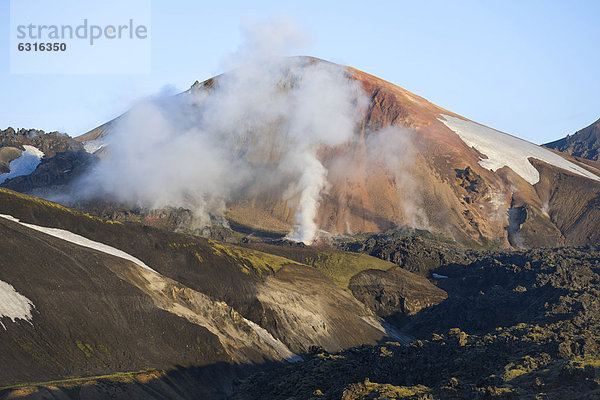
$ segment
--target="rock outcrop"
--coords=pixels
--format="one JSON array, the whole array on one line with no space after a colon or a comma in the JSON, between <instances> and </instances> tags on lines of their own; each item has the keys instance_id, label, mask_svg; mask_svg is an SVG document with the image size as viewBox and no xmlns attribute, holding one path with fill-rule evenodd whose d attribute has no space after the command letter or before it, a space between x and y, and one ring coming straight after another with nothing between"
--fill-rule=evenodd
<instances>
[{"instance_id":1,"label":"rock outcrop","mask_svg":"<svg viewBox=\"0 0 600 400\"><path fill-rule=\"evenodd\" d=\"M591 125L561 139L545 144L545 146L574 156L596 161L600 161L600 156L599 152L600 148L600 119Z\"/></svg>"}]
</instances>

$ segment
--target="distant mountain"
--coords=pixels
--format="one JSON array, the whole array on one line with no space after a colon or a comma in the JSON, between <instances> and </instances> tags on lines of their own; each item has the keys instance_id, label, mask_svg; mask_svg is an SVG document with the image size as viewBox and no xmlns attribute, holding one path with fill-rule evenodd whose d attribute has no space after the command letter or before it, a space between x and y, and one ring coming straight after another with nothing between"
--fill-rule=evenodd
<instances>
[{"instance_id":1,"label":"distant mountain","mask_svg":"<svg viewBox=\"0 0 600 400\"><path fill-rule=\"evenodd\" d=\"M42 195L63 190L65 186L86 171L96 157L86 152L81 144L66 134L58 132L46 132L34 129L18 129L8 128L0 131L0 183L3 187L32 194Z\"/></svg>"},{"instance_id":2,"label":"distant mountain","mask_svg":"<svg viewBox=\"0 0 600 400\"><path fill-rule=\"evenodd\" d=\"M600 147L600 119L587 127L582 129L571 135L568 135L564 138L545 144L544 146L575 156L591 160L600 161L600 157L599 153Z\"/></svg>"}]
</instances>

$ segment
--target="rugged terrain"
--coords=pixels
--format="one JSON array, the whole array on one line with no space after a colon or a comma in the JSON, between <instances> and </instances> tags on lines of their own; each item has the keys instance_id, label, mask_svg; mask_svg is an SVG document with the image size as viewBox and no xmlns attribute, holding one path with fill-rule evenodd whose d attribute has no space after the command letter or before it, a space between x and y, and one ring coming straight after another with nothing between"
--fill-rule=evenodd
<instances>
[{"instance_id":1,"label":"rugged terrain","mask_svg":"<svg viewBox=\"0 0 600 400\"><path fill-rule=\"evenodd\" d=\"M314 153L326 172L315 216L318 237L309 245L284 238L295 224L299 199L289 194L290 181L267 174L246 181L207 215L180 205L153 207L105 195L83 196L79 189L93 187L93 172L120 143L110 138L130 122L129 112L75 139L61 133L9 128L0 132L0 180L0 219L0 386L0 398L91 398L259 399L490 398L561 399L600 398L600 166L597 155L598 122L560 141L541 147L476 123L437 106L393 84L363 72L304 56L292 60L300 69L326 65L363 89L368 100L350 139L339 145L319 144ZM274 131L281 125L268 121L263 130L251 129L241 136L230 133L247 166L269 172L283 155ZM218 95L226 75L195 83L189 90L158 102L167 120L177 115L204 115L203 100ZM298 83L287 69L276 83L282 94Z\"/></svg>"},{"instance_id":2,"label":"rugged terrain","mask_svg":"<svg viewBox=\"0 0 600 400\"><path fill-rule=\"evenodd\" d=\"M0 275L2 293L0 343L3 362L12 366L0 370L0 385L5 386L48 381L64 381L65 388L59 384L39 385L64 394L79 396L68 389L84 381L73 377L110 375L115 381L113 386L95 388L106 395L128 373L143 372L150 383L158 380L158 394L172 383L188 397L220 398L229 391L232 379L246 374L261 364L293 359L315 347L334 351L365 343L375 343L387 337L404 338L389 331L379 318L340 285L355 273L374 267L388 269L394 265L367 256L336 252L337 263L313 262L312 266L260 251L153 228L139 224L108 221L43 200L0 189L0 228L2 253ZM141 396L138 386L125 385L119 390L125 396ZM351 273L346 272L344 259L361 258ZM5 395L18 395L21 389L5 391Z\"/></svg>"},{"instance_id":3,"label":"rugged terrain","mask_svg":"<svg viewBox=\"0 0 600 400\"><path fill-rule=\"evenodd\" d=\"M18 129L8 128L0 132L0 174L10 172L10 163L21 156L25 146L32 146L42 152L43 156L37 168L25 175L14 177L3 182L3 187L40 196L46 196L52 193L62 193L69 190L66 186L87 171L94 161L95 157L85 151L81 144L64 133L54 132L47 133L41 130L29 129Z\"/></svg>"},{"instance_id":4,"label":"rugged terrain","mask_svg":"<svg viewBox=\"0 0 600 400\"><path fill-rule=\"evenodd\" d=\"M589 126L578 131L571 135L568 135L564 138L545 144L545 146L574 156L596 161L600 161L599 148L600 150L600 119Z\"/></svg>"},{"instance_id":5,"label":"rugged terrain","mask_svg":"<svg viewBox=\"0 0 600 400\"><path fill-rule=\"evenodd\" d=\"M579 248L540 249L523 252L497 253L479 253L473 262L446 264L434 271L447 277L437 279L438 285L449 294L445 301L411 316L403 316L396 325L413 334L418 339L407 345L392 341L375 346L364 346L337 353L318 351L306 362L270 369L240 381L232 399L286 398L307 399L455 399L462 398L485 399L591 399L600 397L600 323L598 313L600 290L600 250L596 247Z\"/></svg>"},{"instance_id":6,"label":"rugged terrain","mask_svg":"<svg viewBox=\"0 0 600 400\"><path fill-rule=\"evenodd\" d=\"M600 381L600 319L600 249L596 247L541 248L521 252L468 249L448 239L421 230L346 237L333 245L306 246L284 241L255 242L250 235L238 246L135 224L100 219L49 202L2 190L0 194L0 214L16 217L0 219L3 253L0 280L32 303L30 317L1 318L0 342L3 356L14 368L3 370L3 398L61 396L65 398L207 398L260 399L475 398L596 398ZM140 264L47 234L35 226L52 226L128 252ZM340 248L378 255L379 260L364 254L343 252ZM288 363L296 352L304 361Z\"/></svg>"}]
</instances>

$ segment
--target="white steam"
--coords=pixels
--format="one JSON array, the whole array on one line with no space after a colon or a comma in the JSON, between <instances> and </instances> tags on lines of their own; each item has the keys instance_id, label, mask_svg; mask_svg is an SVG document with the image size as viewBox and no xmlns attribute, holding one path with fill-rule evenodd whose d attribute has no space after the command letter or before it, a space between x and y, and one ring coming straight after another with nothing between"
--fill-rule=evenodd
<instances>
[{"instance_id":1,"label":"white steam","mask_svg":"<svg viewBox=\"0 0 600 400\"><path fill-rule=\"evenodd\" d=\"M320 201L322 191L326 188L327 182L327 170L316 157L315 153L310 151L304 151L291 157L291 161L295 161L296 165L302 166L302 172L299 181L287 191L287 195L290 197L300 194L297 210L294 217L295 221L294 228L287 238L294 241L309 243L314 239L318 228L315 219Z\"/></svg>"},{"instance_id":2,"label":"white steam","mask_svg":"<svg viewBox=\"0 0 600 400\"><path fill-rule=\"evenodd\" d=\"M196 85L189 91L175 97L147 100L137 105L120 120L105 140L109 150L90 175L84 178L82 191L91 196L105 196L126 203L155 208L168 206L190 208L202 223L208 223L209 215L220 215L226 205L239 199L252 190L280 190L296 208L294 227L287 238L308 243L314 240L317 230L315 221L322 196L328 188L327 171L317 156L323 148L339 146L351 139L362 118L367 100L358 82L350 80L346 68L325 62L304 58L282 58L277 56L304 41L293 25L285 22L276 26L264 25L248 28L248 41L227 61L240 67L218 77L212 86Z\"/></svg>"},{"instance_id":3,"label":"white steam","mask_svg":"<svg viewBox=\"0 0 600 400\"><path fill-rule=\"evenodd\" d=\"M358 123L362 118L361 112L367 101L358 83L350 81L331 66L327 65L329 72L312 73L303 83L293 102L290 117L289 133L294 149L289 153L287 161L301 173L300 178L288 193L299 192L300 198L295 216L294 230L287 237L292 240L308 243L312 242L317 232L316 218L322 193L328 186L326 169L317 157L317 152L320 146L332 147L340 145L350 140Z\"/></svg>"},{"instance_id":4,"label":"white steam","mask_svg":"<svg viewBox=\"0 0 600 400\"><path fill-rule=\"evenodd\" d=\"M417 152L415 148L414 131L393 126L389 126L369 135L366 140L366 152L368 156L368 168L373 169L379 167L391 174L398 194L398 202L404 215L401 219L406 225L413 228L430 229L429 221L422 204L423 199L420 186L415 180L411 170L414 166Z\"/></svg>"}]
</instances>

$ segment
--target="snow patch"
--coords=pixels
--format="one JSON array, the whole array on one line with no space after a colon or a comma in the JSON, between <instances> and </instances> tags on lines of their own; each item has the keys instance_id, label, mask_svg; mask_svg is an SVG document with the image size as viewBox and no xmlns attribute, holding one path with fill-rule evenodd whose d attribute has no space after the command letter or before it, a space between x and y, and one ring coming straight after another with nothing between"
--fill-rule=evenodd
<instances>
[{"instance_id":1,"label":"snow patch","mask_svg":"<svg viewBox=\"0 0 600 400\"><path fill-rule=\"evenodd\" d=\"M92 154L107 146L107 144L101 140L99 139L94 139L96 140L87 141L82 143L84 148L86 152Z\"/></svg>"},{"instance_id":2,"label":"snow patch","mask_svg":"<svg viewBox=\"0 0 600 400\"><path fill-rule=\"evenodd\" d=\"M266 330L257 324L245 318L243 318L246 323L257 333L259 337L273 348L281 357L289 362L295 362L304 361L301 357L291 352L287 346L279 340L275 338Z\"/></svg>"},{"instance_id":3,"label":"snow patch","mask_svg":"<svg viewBox=\"0 0 600 400\"><path fill-rule=\"evenodd\" d=\"M449 277L435 273L432 273L433 278L436 279L446 279Z\"/></svg>"},{"instance_id":4,"label":"snow patch","mask_svg":"<svg viewBox=\"0 0 600 400\"><path fill-rule=\"evenodd\" d=\"M34 171L41 162L44 153L36 147L28 145L24 145L24 150L20 157L11 161L9 165L10 172L2 174L0 174L0 184L9 179L20 176L28 175Z\"/></svg>"},{"instance_id":5,"label":"snow patch","mask_svg":"<svg viewBox=\"0 0 600 400\"><path fill-rule=\"evenodd\" d=\"M576 174L593 180L600 181L600 177L548 150L542 147L527 141L473 122L442 114L443 119L437 118L459 136L467 145L472 147L488 158L478 161L482 167L495 171L505 166L510 168L533 186L540 180L539 173L529 161L528 158L534 158Z\"/></svg>"},{"instance_id":6,"label":"snow patch","mask_svg":"<svg viewBox=\"0 0 600 400\"><path fill-rule=\"evenodd\" d=\"M30 300L16 291L14 287L10 284L0 280L0 318L9 317L13 323L17 319L22 319L31 323L32 315L31 311L34 306ZM0 320L0 325L6 330L6 326Z\"/></svg>"},{"instance_id":7,"label":"snow patch","mask_svg":"<svg viewBox=\"0 0 600 400\"><path fill-rule=\"evenodd\" d=\"M13 216L0 214L0 217L16 222L27 227L49 235L72 243L84 247L89 248L108 254L133 262L141 267L151 271L156 272L140 260L133 256L120 250L105 244L91 240L66 230L39 226L22 222Z\"/></svg>"}]
</instances>

